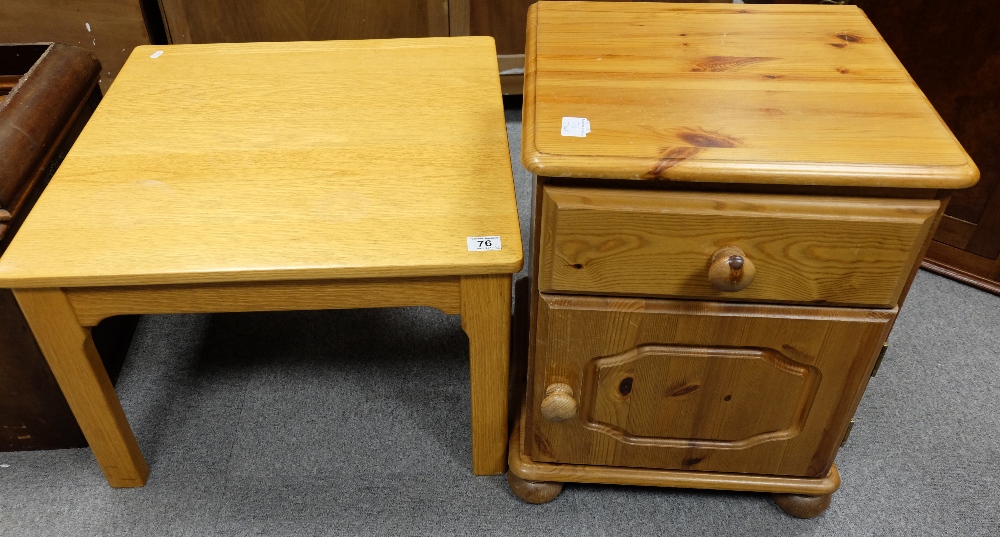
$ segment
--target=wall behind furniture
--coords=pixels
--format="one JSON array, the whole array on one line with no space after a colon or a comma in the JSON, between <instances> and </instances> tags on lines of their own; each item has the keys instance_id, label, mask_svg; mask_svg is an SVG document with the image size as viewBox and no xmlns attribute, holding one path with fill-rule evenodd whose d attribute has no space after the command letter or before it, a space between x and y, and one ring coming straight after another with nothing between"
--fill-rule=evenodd
<instances>
[{"instance_id":1,"label":"wall behind furniture","mask_svg":"<svg viewBox=\"0 0 1000 537\"><path fill-rule=\"evenodd\" d=\"M190 43L380 38L477 35L488 35L496 38L499 67L504 94L520 94L522 90L526 17L528 7L534 0L222 0L159 0L169 43ZM731 3L731 0L699 0L703 2Z\"/></svg>"},{"instance_id":2,"label":"wall behind furniture","mask_svg":"<svg viewBox=\"0 0 1000 537\"><path fill-rule=\"evenodd\" d=\"M27 42L55 42L83 47L93 51L104 66L100 86L106 92L132 49L141 44L361 39L473 35L490 35L496 39L502 85L505 94L520 94L522 90L526 15L528 6L536 0L31 0L0 0L0 41L8 43ZM731 0L688 0L694 2L731 3Z\"/></svg>"}]
</instances>

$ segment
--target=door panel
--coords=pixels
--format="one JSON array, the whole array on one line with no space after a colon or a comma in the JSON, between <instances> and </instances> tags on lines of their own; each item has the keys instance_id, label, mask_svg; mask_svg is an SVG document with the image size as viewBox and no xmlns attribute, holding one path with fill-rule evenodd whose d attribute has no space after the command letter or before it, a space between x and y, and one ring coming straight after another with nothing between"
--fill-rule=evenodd
<instances>
[{"instance_id":1,"label":"door panel","mask_svg":"<svg viewBox=\"0 0 1000 537\"><path fill-rule=\"evenodd\" d=\"M883 310L774 306L624 298L604 298L540 294L534 356L528 401L526 449L534 461L562 463L799 476L822 476L828 471L897 309ZM568 384L578 409L574 417L561 422L546 418L541 409L550 385Z\"/></svg>"}]
</instances>

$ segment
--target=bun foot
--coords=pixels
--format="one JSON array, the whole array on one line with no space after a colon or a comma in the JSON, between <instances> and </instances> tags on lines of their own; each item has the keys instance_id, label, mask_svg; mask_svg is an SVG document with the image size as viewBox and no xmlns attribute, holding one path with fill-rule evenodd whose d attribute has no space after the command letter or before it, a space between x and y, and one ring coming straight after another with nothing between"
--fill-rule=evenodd
<instances>
[{"instance_id":1,"label":"bun foot","mask_svg":"<svg viewBox=\"0 0 1000 537\"><path fill-rule=\"evenodd\" d=\"M551 482L538 482L525 480L518 477L512 472L508 470L507 477L509 487L516 497L528 503L537 504L542 504L550 502L560 494L563 488L563 483Z\"/></svg>"},{"instance_id":2,"label":"bun foot","mask_svg":"<svg viewBox=\"0 0 1000 537\"><path fill-rule=\"evenodd\" d=\"M807 496L803 495L774 493L772 496L774 501L780 509L787 514L797 518L807 519L816 517L826 511L831 502L832 494L816 496Z\"/></svg>"}]
</instances>

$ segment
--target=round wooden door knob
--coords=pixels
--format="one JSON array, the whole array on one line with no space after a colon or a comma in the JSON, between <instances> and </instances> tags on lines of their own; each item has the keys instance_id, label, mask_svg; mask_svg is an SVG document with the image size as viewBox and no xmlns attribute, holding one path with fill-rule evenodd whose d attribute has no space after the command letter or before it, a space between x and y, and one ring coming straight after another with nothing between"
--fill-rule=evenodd
<instances>
[{"instance_id":1,"label":"round wooden door knob","mask_svg":"<svg viewBox=\"0 0 1000 537\"><path fill-rule=\"evenodd\" d=\"M574 393L572 387L564 383L553 383L546 388L546 394L541 403L541 413L547 420L555 422L565 421L574 418L577 412L577 402L574 397Z\"/></svg>"},{"instance_id":2,"label":"round wooden door knob","mask_svg":"<svg viewBox=\"0 0 1000 537\"><path fill-rule=\"evenodd\" d=\"M748 259L740 248L733 246L728 246L719 249L713 254L709 270L709 280L716 289L727 292L734 292L743 290L751 284L755 276L755 267L752 261Z\"/></svg>"}]
</instances>

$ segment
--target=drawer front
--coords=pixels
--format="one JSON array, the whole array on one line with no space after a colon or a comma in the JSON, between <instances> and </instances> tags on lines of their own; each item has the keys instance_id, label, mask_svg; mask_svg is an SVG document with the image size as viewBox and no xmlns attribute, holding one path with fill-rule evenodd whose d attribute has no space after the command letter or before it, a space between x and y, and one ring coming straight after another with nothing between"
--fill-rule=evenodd
<instances>
[{"instance_id":1,"label":"drawer front","mask_svg":"<svg viewBox=\"0 0 1000 537\"><path fill-rule=\"evenodd\" d=\"M539 290L544 292L860 306L894 307L941 205L938 200L904 200L774 195L691 193L557 187L546 187L543 194L539 257Z\"/></svg>"},{"instance_id":2,"label":"drawer front","mask_svg":"<svg viewBox=\"0 0 1000 537\"><path fill-rule=\"evenodd\" d=\"M535 347L527 404L526 449L534 461L576 464L819 477L829 470L897 309L825 308L617 298L576 297L541 294L538 305Z\"/></svg>"}]
</instances>

